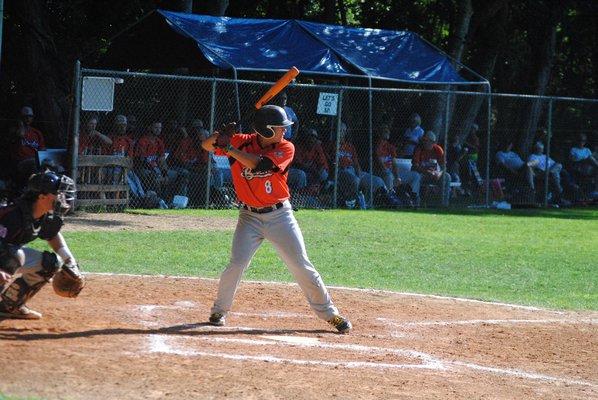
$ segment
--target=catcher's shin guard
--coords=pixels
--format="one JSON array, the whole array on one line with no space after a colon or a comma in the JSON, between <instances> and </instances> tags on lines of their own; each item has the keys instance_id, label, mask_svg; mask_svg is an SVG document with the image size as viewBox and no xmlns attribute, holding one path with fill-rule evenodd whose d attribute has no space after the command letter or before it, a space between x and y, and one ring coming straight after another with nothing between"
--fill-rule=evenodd
<instances>
[{"instance_id":1,"label":"catcher's shin guard","mask_svg":"<svg viewBox=\"0 0 598 400\"><path fill-rule=\"evenodd\" d=\"M28 279L36 283L28 283L23 276L15 277L5 284L0 294L1 301L8 311L12 312L18 310L40 290L54 275L60 266L60 263L55 253L44 251L42 255L41 265L35 273L27 276L29 277L37 275L43 279Z\"/></svg>"},{"instance_id":2,"label":"catcher's shin guard","mask_svg":"<svg viewBox=\"0 0 598 400\"><path fill-rule=\"evenodd\" d=\"M4 288L0 296L2 303L8 311L12 312L18 310L42 288L47 282L43 281L37 283L30 287L22 277L19 277L11 280Z\"/></svg>"}]
</instances>

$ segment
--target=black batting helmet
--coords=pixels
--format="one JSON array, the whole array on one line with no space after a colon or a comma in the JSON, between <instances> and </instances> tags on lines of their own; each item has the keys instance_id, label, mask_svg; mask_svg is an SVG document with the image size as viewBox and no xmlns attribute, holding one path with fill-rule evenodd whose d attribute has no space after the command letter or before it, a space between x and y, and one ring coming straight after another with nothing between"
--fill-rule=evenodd
<instances>
[{"instance_id":1,"label":"black batting helmet","mask_svg":"<svg viewBox=\"0 0 598 400\"><path fill-rule=\"evenodd\" d=\"M253 126L254 129L258 134L267 139L272 138L274 135L273 127L284 127L292 125L292 121L288 119L287 115L283 108L273 105L265 105L256 111Z\"/></svg>"}]
</instances>

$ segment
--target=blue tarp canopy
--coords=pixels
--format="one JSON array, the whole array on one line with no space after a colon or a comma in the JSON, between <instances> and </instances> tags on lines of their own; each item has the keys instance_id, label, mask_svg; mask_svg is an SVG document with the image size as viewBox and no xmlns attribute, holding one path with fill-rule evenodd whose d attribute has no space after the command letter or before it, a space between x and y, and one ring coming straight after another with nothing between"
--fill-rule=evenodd
<instances>
[{"instance_id":1,"label":"blue tarp canopy","mask_svg":"<svg viewBox=\"0 0 598 400\"><path fill-rule=\"evenodd\" d=\"M449 59L413 33L409 32L347 27L295 20L252 19L206 16L158 10L159 14L176 33L195 42L205 58L213 65L223 69L262 71L286 70L295 65L302 73L342 76L365 76L373 78L416 83L463 84L472 83L458 74ZM487 82L482 77L477 82Z\"/></svg>"}]
</instances>

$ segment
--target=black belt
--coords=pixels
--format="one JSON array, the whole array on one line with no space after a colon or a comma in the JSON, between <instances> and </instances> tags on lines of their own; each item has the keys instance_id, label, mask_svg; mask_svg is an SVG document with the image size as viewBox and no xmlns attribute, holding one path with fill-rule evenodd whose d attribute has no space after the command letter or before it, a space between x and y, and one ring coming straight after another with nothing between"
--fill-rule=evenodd
<instances>
[{"instance_id":1,"label":"black belt","mask_svg":"<svg viewBox=\"0 0 598 400\"><path fill-rule=\"evenodd\" d=\"M243 204L242 208L243 208L250 211L261 214L268 213L276 210L282 208L284 204L282 201L271 206L261 207L254 207Z\"/></svg>"}]
</instances>

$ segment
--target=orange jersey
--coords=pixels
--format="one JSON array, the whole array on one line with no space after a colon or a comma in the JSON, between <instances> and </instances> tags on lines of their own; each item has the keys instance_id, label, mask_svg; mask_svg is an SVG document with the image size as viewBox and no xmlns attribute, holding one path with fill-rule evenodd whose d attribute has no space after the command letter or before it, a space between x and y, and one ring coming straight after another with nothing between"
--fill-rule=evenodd
<instances>
[{"instance_id":1,"label":"orange jersey","mask_svg":"<svg viewBox=\"0 0 598 400\"><path fill-rule=\"evenodd\" d=\"M111 135L110 138L112 141L112 149L114 154L125 155L130 157L134 155L134 143L130 136L126 135Z\"/></svg>"},{"instance_id":2,"label":"orange jersey","mask_svg":"<svg viewBox=\"0 0 598 400\"><path fill-rule=\"evenodd\" d=\"M37 151L44 150L46 149L43 135L38 129L31 127L25 129L25 133L24 137L20 138L19 145L17 149L16 158L18 161L23 160L30 158L35 158Z\"/></svg>"},{"instance_id":3,"label":"orange jersey","mask_svg":"<svg viewBox=\"0 0 598 400\"><path fill-rule=\"evenodd\" d=\"M258 134L235 134L229 142L236 148L247 153L258 155L271 160L274 165L273 170L263 171L256 171L250 169L237 160L232 159L231 170L233 182L238 199L245 204L255 207L264 207L288 200L290 195L287 183L288 169L294 157L295 149L292 143L284 139L279 143L262 148L258 145ZM227 155L219 149L215 153L219 155Z\"/></svg>"},{"instance_id":4,"label":"orange jersey","mask_svg":"<svg viewBox=\"0 0 598 400\"><path fill-rule=\"evenodd\" d=\"M385 140L381 140L378 144L376 150L376 154L378 158L382 158L384 162L384 168L389 169L393 166L392 165L393 159L397 157L395 146Z\"/></svg>"}]
</instances>

